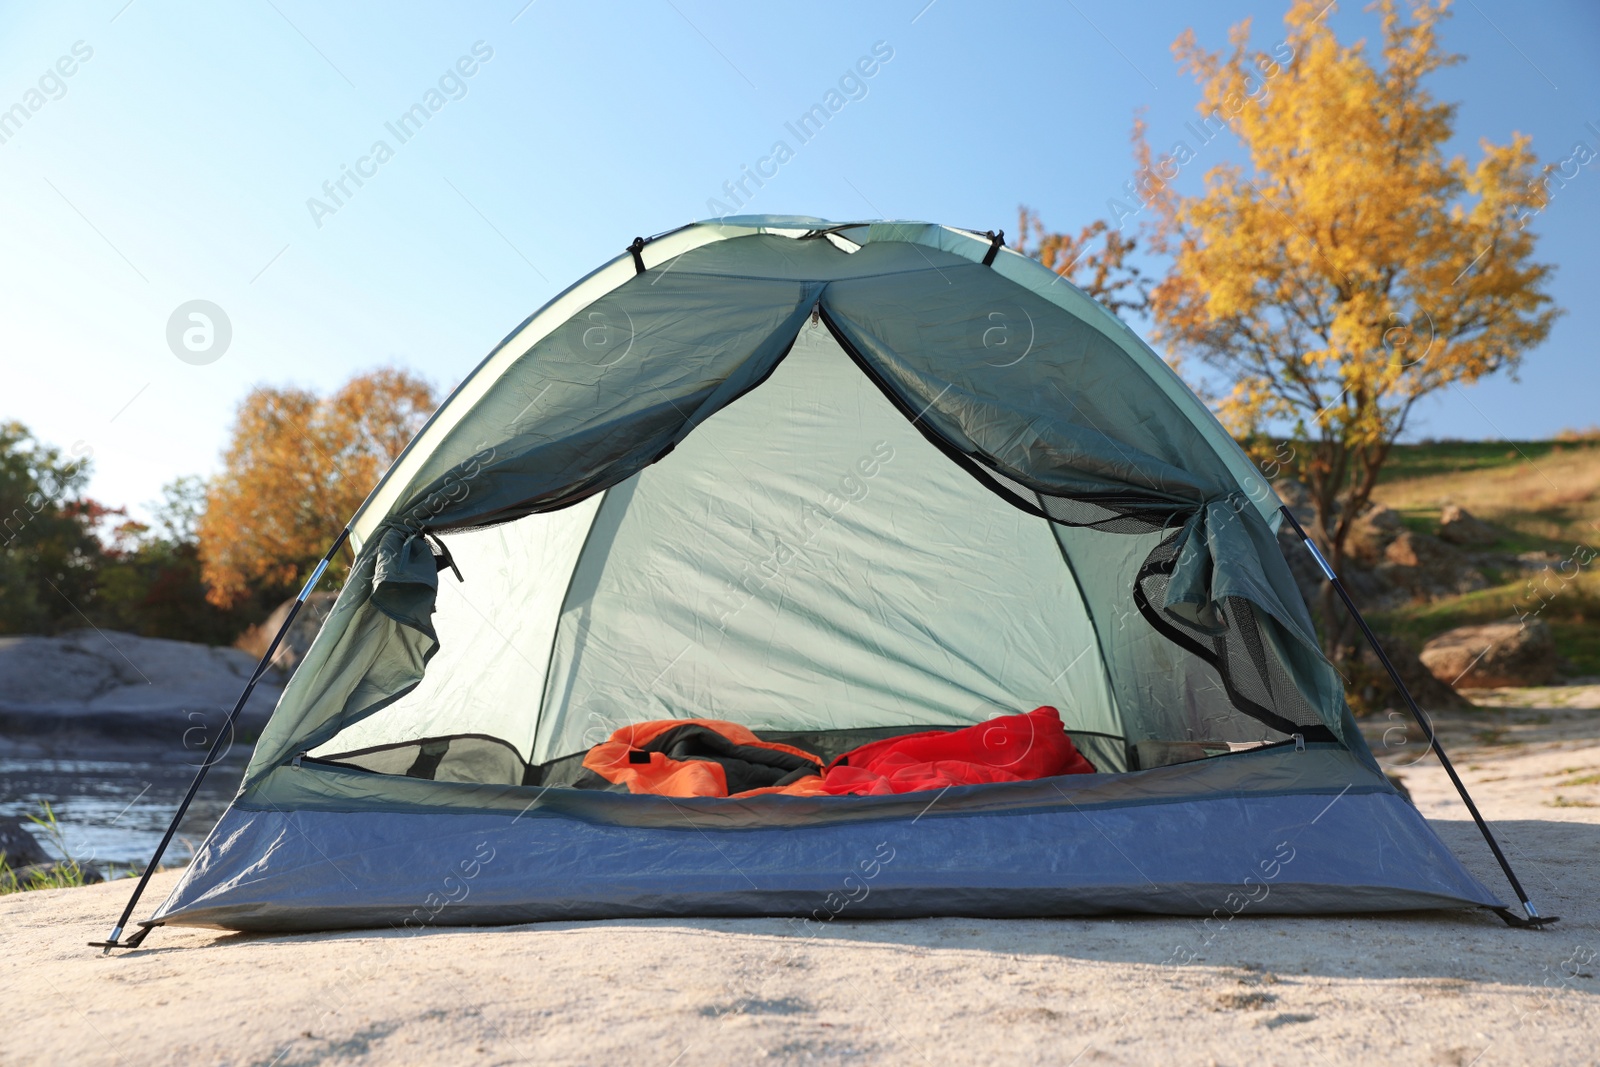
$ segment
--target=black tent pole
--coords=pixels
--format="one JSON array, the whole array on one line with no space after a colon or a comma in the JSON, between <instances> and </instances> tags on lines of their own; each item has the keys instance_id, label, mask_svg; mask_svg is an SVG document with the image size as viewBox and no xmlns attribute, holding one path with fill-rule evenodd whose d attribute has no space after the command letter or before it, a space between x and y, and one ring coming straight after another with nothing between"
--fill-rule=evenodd
<instances>
[{"instance_id":1,"label":"black tent pole","mask_svg":"<svg viewBox=\"0 0 1600 1067\"><path fill-rule=\"evenodd\" d=\"M349 534L347 527L339 535L316 567L293 603L283 623L246 684L224 727L219 732L170 823L138 881L129 900L106 941L89 943L91 947L101 947L106 955L114 948L136 948L152 927L145 924L125 941L119 939L152 875L212 765L216 762L226 742L232 738L235 724L259 680L266 672L298 613Z\"/></svg>"},{"instance_id":2,"label":"black tent pole","mask_svg":"<svg viewBox=\"0 0 1600 1067\"><path fill-rule=\"evenodd\" d=\"M1281 506L1282 513L1298 535L1368 641L1427 738L1429 747L1434 751L1516 894L1527 916L1525 920L1502 908L1495 909L1508 924L1515 926L1538 927L1558 921L1558 917L1541 917L1534 906L1449 758L1438 741L1430 720L1420 707L1341 581L1287 506Z\"/></svg>"}]
</instances>

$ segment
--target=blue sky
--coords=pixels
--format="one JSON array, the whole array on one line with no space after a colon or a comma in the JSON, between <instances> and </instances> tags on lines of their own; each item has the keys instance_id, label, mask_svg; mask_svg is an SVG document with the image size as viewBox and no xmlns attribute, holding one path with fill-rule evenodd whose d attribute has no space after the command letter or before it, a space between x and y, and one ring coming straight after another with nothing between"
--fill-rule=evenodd
<instances>
[{"instance_id":1,"label":"blue sky","mask_svg":"<svg viewBox=\"0 0 1600 1067\"><path fill-rule=\"evenodd\" d=\"M1103 214L1131 172L1128 133L1137 108L1145 108L1156 146L1171 142L1194 113L1197 89L1174 68L1169 45L1188 25L1213 49L1247 16L1262 47L1281 39L1281 3L1077 2L1001 5L949 0L882 3L718 4L706 0L358 5L262 0L216 5L116 0L86 5L9 5L0 10L0 111L44 85L43 104L0 144L0 195L7 224L0 257L0 418L20 418L49 441L93 452L95 497L137 509L177 474L214 472L236 402L259 381L332 389L358 369L402 363L448 389L530 311L631 241L695 219L864 56L893 50L851 102L741 209L842 219L890 217L1013 230L1019 202L1035 207L1053 227L1073 229ZM1578 140L1600 150L1600 6L1580 0L1466 0L1443 31L1446 45L1469 59L1434 80L1436 95L1460 102L1457 149L1475 160L1477 142L1527 132L1542 160L1562 160ZM1568 312L1519 376L1447 393L1426 408L1414 436L1526 439L1599 422L1593 293L1600 288L1600 166L1587 166L1535 220L1541 258L1560 265L1552 291ZM176 359L166 340L173 310L198 298L222 307L234 331L228 351L205 366ZM444 106L404 144L385 128L444 79ZM1376 20L1353 4L1329 14L1342 39L1376 35ZM359 187L347 178L337 206L322 188L349 168L368 173ZM394 154L379 164L369 150L381 138ZM1209 159L1184 171L1196 184Z\"/></svg>"}]
</instances>

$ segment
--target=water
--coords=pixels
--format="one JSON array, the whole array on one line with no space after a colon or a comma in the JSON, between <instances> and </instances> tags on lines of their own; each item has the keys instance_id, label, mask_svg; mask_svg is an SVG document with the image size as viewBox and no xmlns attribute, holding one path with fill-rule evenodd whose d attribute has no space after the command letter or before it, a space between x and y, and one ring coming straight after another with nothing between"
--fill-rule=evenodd
<instances>
[{"instance_id":1,"label":"water","mask_svg":"<svg viewBox=\"0 0 1600 1067\"><path fill-rule=\"evenodd\" d=\"M42 815L41 802L50 802L61 827L67 852L81 863L124 874L130 868L143 869L198 769L192 762L131 756L125 760L97 754L95 758L0 757L0 813L20 817L31 831L39 829L27 821L28 815ZM226 808L241 780L245 762L242 756L213 765L161 863L173 866L186 862ZM61 847L37 834L46 850L60 858Z\"/></svg>"}]
</instances>

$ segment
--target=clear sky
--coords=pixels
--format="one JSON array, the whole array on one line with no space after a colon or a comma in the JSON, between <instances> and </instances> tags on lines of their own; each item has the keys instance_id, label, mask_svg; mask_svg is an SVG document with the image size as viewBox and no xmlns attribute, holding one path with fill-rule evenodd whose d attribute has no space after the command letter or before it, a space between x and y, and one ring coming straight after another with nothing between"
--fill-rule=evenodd
<instances>
[{"instance_id":1,"label":"clear sky","mask_svg":"<svg viewBox=\"0 0 1600 1067\"><path fill-rule=\"evenodd\" d=\"M1064 230L1102 216L1132 169L1127 135L1140 107L1162 147L1194 116L1197 88L1174 68L1169 45L1189 25L1209 48L1223 47L1229 25L1252 16L1255 44L1280 41L1283 3L1074 0L1011 6L963 0L827 3L502 1L474 4L319 4L301 0L246 0L225 4L113 0L80 5L9 4L0 9L0 109L41 102L0 144L0 418L19 418L51 442L93 450L95 497L138 508L177 474L214 472L236 402L259 381L331 389L357 370L398 362L449 388L525 315L631 241L713 213L707 203L757 160L863 56L893 50L853 99L740 210L852 219L888 217L1011 230L1021 202ZM1563 160L1578 140L1600 151L1600 7L1591 0L1464 0L1443 33L1446 45L1469 59L1433 81L1440 98L1460 101L1458 148L1475 161L1477 141L1528 133L1541 160ZM1530 438L1600 422L1599 323L1600 163L1585 167L1534 222L1542 258L1560 265L1552 291L1568 312L1519 376L1447 393L1427 408L1414 436ZM202 298L224 309L233 331L227 352L204 366L179 360L167 344L168 322L179 305ZM403 142L386 128L433 89L444 105ZM1348 3L1328 15L1343 40L1376 35L1375 17ZM323 190L349 170L367 173L333 198Z\"/></svg>"}]
</instances>

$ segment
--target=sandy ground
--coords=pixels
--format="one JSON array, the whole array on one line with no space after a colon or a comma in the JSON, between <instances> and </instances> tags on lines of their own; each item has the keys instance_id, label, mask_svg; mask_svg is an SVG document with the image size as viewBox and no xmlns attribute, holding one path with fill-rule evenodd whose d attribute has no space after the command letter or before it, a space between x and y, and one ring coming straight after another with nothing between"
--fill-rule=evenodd
<instances>
[{"instance_id":1,"label":"sandy ground","mask_svg":"<svg viewBox=\"0 0 1600 1067\"><path fill-rule=\"evenodd\" d=\"M546 924L511 928L272 937L162 928L140 950L106 957L84 945L103 936L127 894L126 883L0 898L0 1063L161 1063L295 1065L358 1063L700 1064L799 1063L1590 1064L1600 1056L1600 686L1577 689L1474 694L1501 707L1461 715L1441 724L1484 812L1492 819L1541 910L1564 920L1548 932L1509 930L1491 916L1456 913L1324 918L1239 917L1214 933L1187 919L837 922L816 937L795 936L780 920L642 921ZM1387 752L1422 809L1461 858L1498 892L1505 884L1433 759L1410 766L1417 747L1393 732ZM156 878L145 914L177 877L168 872Z\"/></svg>"}]
</instances>

